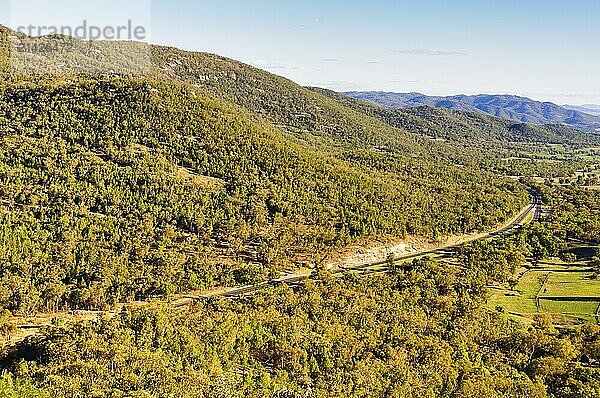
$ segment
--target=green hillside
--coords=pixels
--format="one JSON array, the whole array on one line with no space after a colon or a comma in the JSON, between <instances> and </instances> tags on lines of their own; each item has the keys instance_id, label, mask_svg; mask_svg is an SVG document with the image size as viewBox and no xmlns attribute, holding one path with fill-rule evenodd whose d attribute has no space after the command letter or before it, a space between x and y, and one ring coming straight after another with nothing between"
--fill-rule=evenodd
<instances>
[{"instance_id":1,"label":"green hillside","mask_svg":"<svg viewBox=\"0 0 600 398\"><path fill-rule=\"evenodd\" d=\"M137 299L218 285L248 283L298 263L312 266L328 251L368 237L417 235L433 238L449 234L469 232L495 225L511 216L527 200L521 188L511 181L491 180L483 173L449 166L442 169L421 160L372 156L378 167L354 165L294 141L272 127L257 125L224 105L205 98L199 89L156 81L118 78L17 86L4 86L0 106L0 121L3 130L1 147L3 236L2 258L11 265L2 271L6 289L2 306L19 311L70 306L96 308L121 300Z\"/></svg>"},{"instance_id":2,"label":"green hillside","mask_svg":"<svg viewBox=\"0 0 600 398\"><path fill-rule=\"evenodd\" d=\"M434 108L427 106L393 109L384 108L371 103L354 99L332 91L318 88L310 88L314 91L332 98L348 107L379 119L389 125L415 133L455 142L468 141L472 146L504 147L511 143L544 143L567 144L585 146L599 145L600 140L598 136L560 125L534 125L498 118L480 113L468 112Z\"/></svg>"},{"instance_id":3,"label":"green hillside","mask_svg":"<svg viewBox=\"0 0 600 398\"><path fill-rule=\"evenodd\" d=\"M423 138L387 125L290 82L224 58L154 47L155 71L147 76L121 76L11 73L3 83L0 94L2 222L3 293L0 297L0 306L25 313L45 308L101 308L119 302L225 285L245 284L267 278L286 268L318 265L329 252L369 238L418 236L430 239L487 229L508 219L528 201L525 189L516 183L477 170L460 168L435 155L442 149L423 145ZM169 71L168 65L179 65L188 72Z\"/></svg>"},{"instance_id":4,"label":"green hillside","mask_svg":"<svg viewBox=\"0 0 600 398\"><path fill-rule=\"evenodd\" d=\"M552 184L555 170L567 175L581 165L570 160L542 163L519 163L526 176L542 172L547 181L509 179L505 154L543 144L560 144L556 151L581 149L590 144L570 129L507 125L495 118L423 108L395 114L321 90L310 90L285 79L223 57L131 43L87 43L59 36L31 39L0 28L4 36L0 92L0 336L8 343L0 345L0 397L241 397L380 397L557 398L596 397L600 389L600 328L595 325L557 329L545 314L532 314L530 325L517 321L500 306L489 305L487 285L509 285L526 260L565 255L570 240L598 242L599 194L591 189L598 170L596 166ZM420 258L413 261L389 261L382 273L331 272L323 267L330 256L353 245L365 247L377 239L415 239L434 244L444 237L492 229L507 221L529 203L531 187L540 192L552 211L511 235L473 243L451 252L452 259ZM247 285L263 288L252 295L197 297L208 290ZM301 268L312 269L311 276L289 285L272 279ZM587 276L597 278L599 259L590 257Z\"/></svg>"}]
</instances>

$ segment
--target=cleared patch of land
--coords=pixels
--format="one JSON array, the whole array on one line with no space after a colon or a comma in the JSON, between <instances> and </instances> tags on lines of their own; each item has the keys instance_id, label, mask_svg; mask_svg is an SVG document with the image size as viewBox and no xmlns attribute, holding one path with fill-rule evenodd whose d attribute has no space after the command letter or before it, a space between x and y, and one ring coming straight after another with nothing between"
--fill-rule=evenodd
<instances>
[{"instance_id":1,"label":"cleared patch of land","mask_svg":"<svg viewBox=\"0 0 600 398\"><path fill-rule=\"evenodd\" d=\"M591 322L600 322L598 318L598 309L600 305L600 279L594 279L593 271L587 264L583 263L568 264L556 260L549 262L540 262L537 267L529 266L521 275L516 286L512 290L505 287L494 286L490 288L489 308L526 320L531 320L535 314L550 314L558 324L569 325Z\"/></svg>"}]
</instances>

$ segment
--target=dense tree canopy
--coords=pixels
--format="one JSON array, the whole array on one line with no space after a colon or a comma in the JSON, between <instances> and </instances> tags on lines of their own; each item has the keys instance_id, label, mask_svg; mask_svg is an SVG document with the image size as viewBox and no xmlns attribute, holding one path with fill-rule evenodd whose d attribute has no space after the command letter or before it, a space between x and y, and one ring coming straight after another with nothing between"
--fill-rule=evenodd
<instances>
[{"instance_id":1,"label":"dense tree canopy","mask_svg":"<svg viewBox=\"0 0 600 398\"><path fill-rule=\"evenodd\" d=\"M4 287L0 295L0 306L21 312L70 307L101 308L120 301L167 295L174 292L259 280L294 264L315 264L327 251L367 237L419 235L431 238L480 230L503 222L526 202L525 191L514 181L492 178L485 173L450 166L438 167L437 162L356 150L350 162L293 142L275 129L255 124L188 87L143 80L111 79L103 80L61 81L29 87L4 86L0 104L0 166L2 197L0 208L0 257L6 265L0 273Z\"/></svg>"},{"instance_id":2,"label":"dense tree canopy","mask_svg":"<svg viewBox=\"0 0 600 398\"><path fill-rule=\"evenodd\" d=\"M313 397L595 397L600 395L600 329L593 325L559 330L543 315L527 326L500 312L486 309L487 283L509 283L526 258L539 259L562 255L571 240L599 243L600 192L577 186L595 183L591 175L566 185L583 162L538 162L520 155L541 144L558 152L557 143L577 152L594 140L562 127L532 127L469 114L436 111L426 108L390 113L319 90L311 90L223 57L139 44L86 43L62 37L30 39L0 27L0 242L0 336L14 334L13 315L26 318L43 310L57 316L35 336L0 350L0 397ZM508 220L528 203L531 186L540 191L550 211L540 220L504 239L477 242L463 248L452 265L428 258L397 264L377 275L333 275L319 267L333 252L374 239L415 237L433 243L444 237L488 230ZM164 300L151 304L131 303L216 287L252 284L277 277L282 271L305 266L314 269L311 278L294 285L269 286L256 295L232 299L210 298L178 310ZM56 310L114 308L117 303L129 303L117 314L65 325ZM10 58L9 35L25 51L23 65ZM152 68L141 74L135 56L151 55ZM515 178L542 174L548 183ZM114 65L133 72L116 74ZM87 73L72 73L83 64Z\"/></svg>"}]
</instances>

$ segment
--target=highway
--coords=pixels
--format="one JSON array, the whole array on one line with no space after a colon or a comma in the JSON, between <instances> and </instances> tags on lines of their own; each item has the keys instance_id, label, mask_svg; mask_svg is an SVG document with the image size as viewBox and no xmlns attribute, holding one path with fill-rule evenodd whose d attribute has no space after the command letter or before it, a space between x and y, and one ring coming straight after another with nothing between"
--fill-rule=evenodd
<instances>
[{"instance_id":1,"label":"highway","mask_svg":"<svg viewBox=\"0 0 600 398\"><path fill-rule=\"evenodd\" d=\"M400 262L431 255L448 255L466 243L507 235L516 228L523 224L533 213L533 219L540 219L542 205L540 197L534 196L532 203L514 219L511 223L488 234L467 240L461 244L442 247L433 250L416 252L394 258L396 262ZM310 277L310 273L304 274L293 274L254 285L234 288L202 295L186 295L171 303L175 307L185 307L196 301L212 297L224 297L235 298L254 293L271 286L276 286L282 284L288 284L292 285ZM65 320L72 316L66 312L49 317L45 323L39 324L32 324L29 320L24 318L22 324L18 324L19 335L11 339L10 343L13 344L37 333L42 325L49 325L52 317L59 316ZM374 273L386 272L387 259L382 259L381 261L373 262L345 268L335 267L329 270L335 274L357 271L368 271ZM119 311L85 311L84 319L94 319L100 316L116 316Z\"/></svg>"},{"instance_id":2,"label":"highway","mask_svg":"<svg viewBox=\"0 0 600 398\"><path fill-rule=\"evenodd\" d=\"M456 250L467 243L504 236L511 233L515 229L523 225L528 218L533 214L533 220L539 220L541 216L542 206L542 201L539 195L533 195L532 203L515 218L511 223L485 235L470 239L457 245L446 246L426 251L420 251L397 257L393 261L398 262L405 261L421 257L435 255L445 255ZM282 284L295 284L305 279L309 278L312 274L294 274L272 280L259 283L254 285L232 288L225 291L196 296L186 296L172 304L177 307L188 305L194 301L216 296L233 298L253 293L261 290L270 286L276 286ZM385 259L380 261L362 264L357 266L339 268L341 267L335 267L330 270L333 274L337 274L354 271L367 270L374 268L379 268L373 272L386 272L381 267L387 264L389 260Z\"/></svg>"}]
</instances>

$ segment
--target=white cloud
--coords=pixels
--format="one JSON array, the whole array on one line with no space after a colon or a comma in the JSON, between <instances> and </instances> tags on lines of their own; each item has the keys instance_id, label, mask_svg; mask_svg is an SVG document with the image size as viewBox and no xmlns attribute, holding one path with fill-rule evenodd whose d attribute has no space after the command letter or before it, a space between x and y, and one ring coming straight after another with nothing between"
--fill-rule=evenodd
<instances>
[{"instance_id":1,"label":"white cloud","mask_svg":"<svg viewBox=\"0 0 600 398\"><path fill-rule=\"evenodd\" d=\"M434 56L464 56L469 54L458 51L443 50L427 49L405 49L403 50L396 50L395 52L399 54L408 55Z\"/></svg>"},{"instance_id":2,"label":"white cloud","mask_svg":"<svg viewBox=\"0 0 600 398\"><path fill-rule=\"evenodd\" d=\"M268 70L295 70L299 69L297 67L289 66L277 63L271 63L261 59L258 59L252 63L252 65L258 68Z\"/></svg>"}]
</instances>

